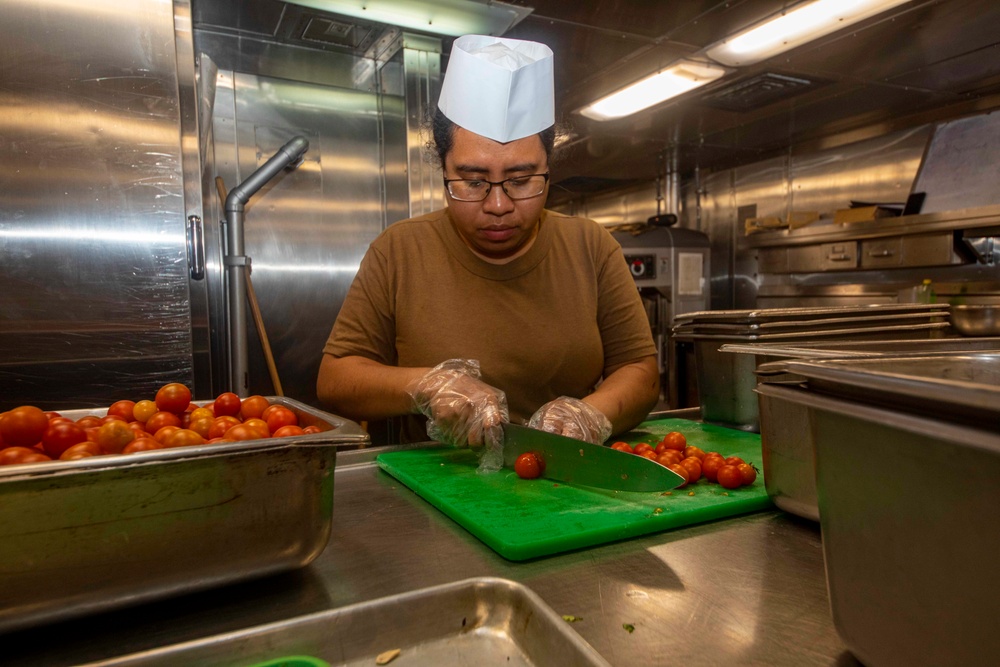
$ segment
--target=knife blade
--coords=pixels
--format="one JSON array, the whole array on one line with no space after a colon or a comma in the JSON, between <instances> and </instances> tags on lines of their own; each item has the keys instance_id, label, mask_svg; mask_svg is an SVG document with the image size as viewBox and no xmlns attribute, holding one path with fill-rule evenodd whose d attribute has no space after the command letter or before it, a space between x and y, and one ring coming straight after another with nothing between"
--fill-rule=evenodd
<instances>
[{"instance_id":1,"label":"knife blade","mask_svg":"<svg viewBox=\"0 0 1000 667\"><path fill-rule=\"evenodd\" d=\"M680 475L657 463L646 458L618 451L610 448L515 424L504 423L504 466L512 468L518 456L527 452L534 452L542 457L545 466L544 477L572 484L624 491L639 492L665 491L678 487L685 481Z\"/></svg>"}]
</instances>

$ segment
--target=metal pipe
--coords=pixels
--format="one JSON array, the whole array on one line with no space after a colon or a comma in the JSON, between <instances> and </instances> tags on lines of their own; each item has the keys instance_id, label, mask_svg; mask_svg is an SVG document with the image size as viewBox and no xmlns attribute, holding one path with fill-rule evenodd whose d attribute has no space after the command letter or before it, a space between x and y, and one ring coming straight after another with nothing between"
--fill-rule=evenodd
<instances>
[{"instance_id":1,"label":"metal pipe","mask_svg":"<svg viewBox=\"0 0 1000 667\"><path fill-rule=\"evenodd\" d=\"M260 167L241 183L230 191L225 202L227 249L224 261L228 283L228 302L230 344L229 348L231 391L242 397L246 397L249 391L247 326L247 287L245 269L250 263L250 259L244 255L244 221L245 205L256 192L285 168L294 169L299 165L309 146L308 140L301 136L296 136L282 147Z\"/></svg>"}]
</instances>

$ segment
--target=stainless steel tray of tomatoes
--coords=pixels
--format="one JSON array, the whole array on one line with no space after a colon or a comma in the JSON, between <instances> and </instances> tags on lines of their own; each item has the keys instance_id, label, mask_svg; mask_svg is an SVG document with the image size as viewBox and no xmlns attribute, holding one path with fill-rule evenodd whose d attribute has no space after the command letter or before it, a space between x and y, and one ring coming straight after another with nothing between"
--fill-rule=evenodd
<instances>
[{"instance_id":1,"label":"stainless steel tray of tomatoes","mask_svg":"<svg viewBox=\"0 0 1000 667\"><path fill-rule=\"evenodd\" d=\"M214 401L183 404L182 392L151 403L120 401L109 408L76 410L45 414L44 434L32 445L40 424L33 411L17 408L0 415L0 539L5 565L0 571L0 632L8 631L217 586L307 565L324 550L329 536L333 505L333 475L338 447L363 445L370 440L360 425L285 397L238 397L223 394ZM220 436L208 428L226 415L231 418ZM73 444L80 434L66 423L83 428L84 439ZM245 405L250 418L233 405ZM150 423L155 414L165 424ZM177 417L176 424L161 412Z\"/></svg>"}]
</instances>

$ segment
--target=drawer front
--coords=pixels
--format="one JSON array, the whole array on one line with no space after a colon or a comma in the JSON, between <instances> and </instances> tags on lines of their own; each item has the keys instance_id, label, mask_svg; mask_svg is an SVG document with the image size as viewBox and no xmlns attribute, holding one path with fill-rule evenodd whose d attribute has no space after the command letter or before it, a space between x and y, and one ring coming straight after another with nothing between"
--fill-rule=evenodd
<instances>
[{"instance_id":1,"label":"drawer front","mask_svg":"<svg viewBox=\"0 0 1000 667\"><path fill-rule=\"evenodd\" d=\"M861 241L861 259L860 263L862 268L877 268L902 266L902 237Z\"/></svg>"}]
</instances>

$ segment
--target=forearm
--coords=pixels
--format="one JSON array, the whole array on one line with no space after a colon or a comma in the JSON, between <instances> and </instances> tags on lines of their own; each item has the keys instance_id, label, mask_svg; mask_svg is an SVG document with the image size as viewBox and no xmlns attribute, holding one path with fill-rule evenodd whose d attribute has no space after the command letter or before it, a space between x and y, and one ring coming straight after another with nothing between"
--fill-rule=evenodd
<instances>
[{"instance_id":1,"label":"forearm","mask_svg":"<svg viewBox=\"0 0 1000 667\"><path fill-rule=\"evenodd\" d=\"M594 393L582 398L585 402L598 409L611 421L614 434L627 431L643 421L658 401L660 388L659 375L655 356L651 356L617 368L607 376Z\"/></svg>"},{"instance_id":2,"label":"forearm","mask_svg":"<svg viewBox=\"0 0 1000 667\"><path fill-rule=\"evenodd\" d=\"M404 368L387 366L366 358L357 356L339 357L323 354L317 382L317 394L319 399L328 409L341 416L359 421L369 421L413 413L415 410L412 397L406 392L406 387L426 373L429 368Z\"/></svg>"}]
</instances>

